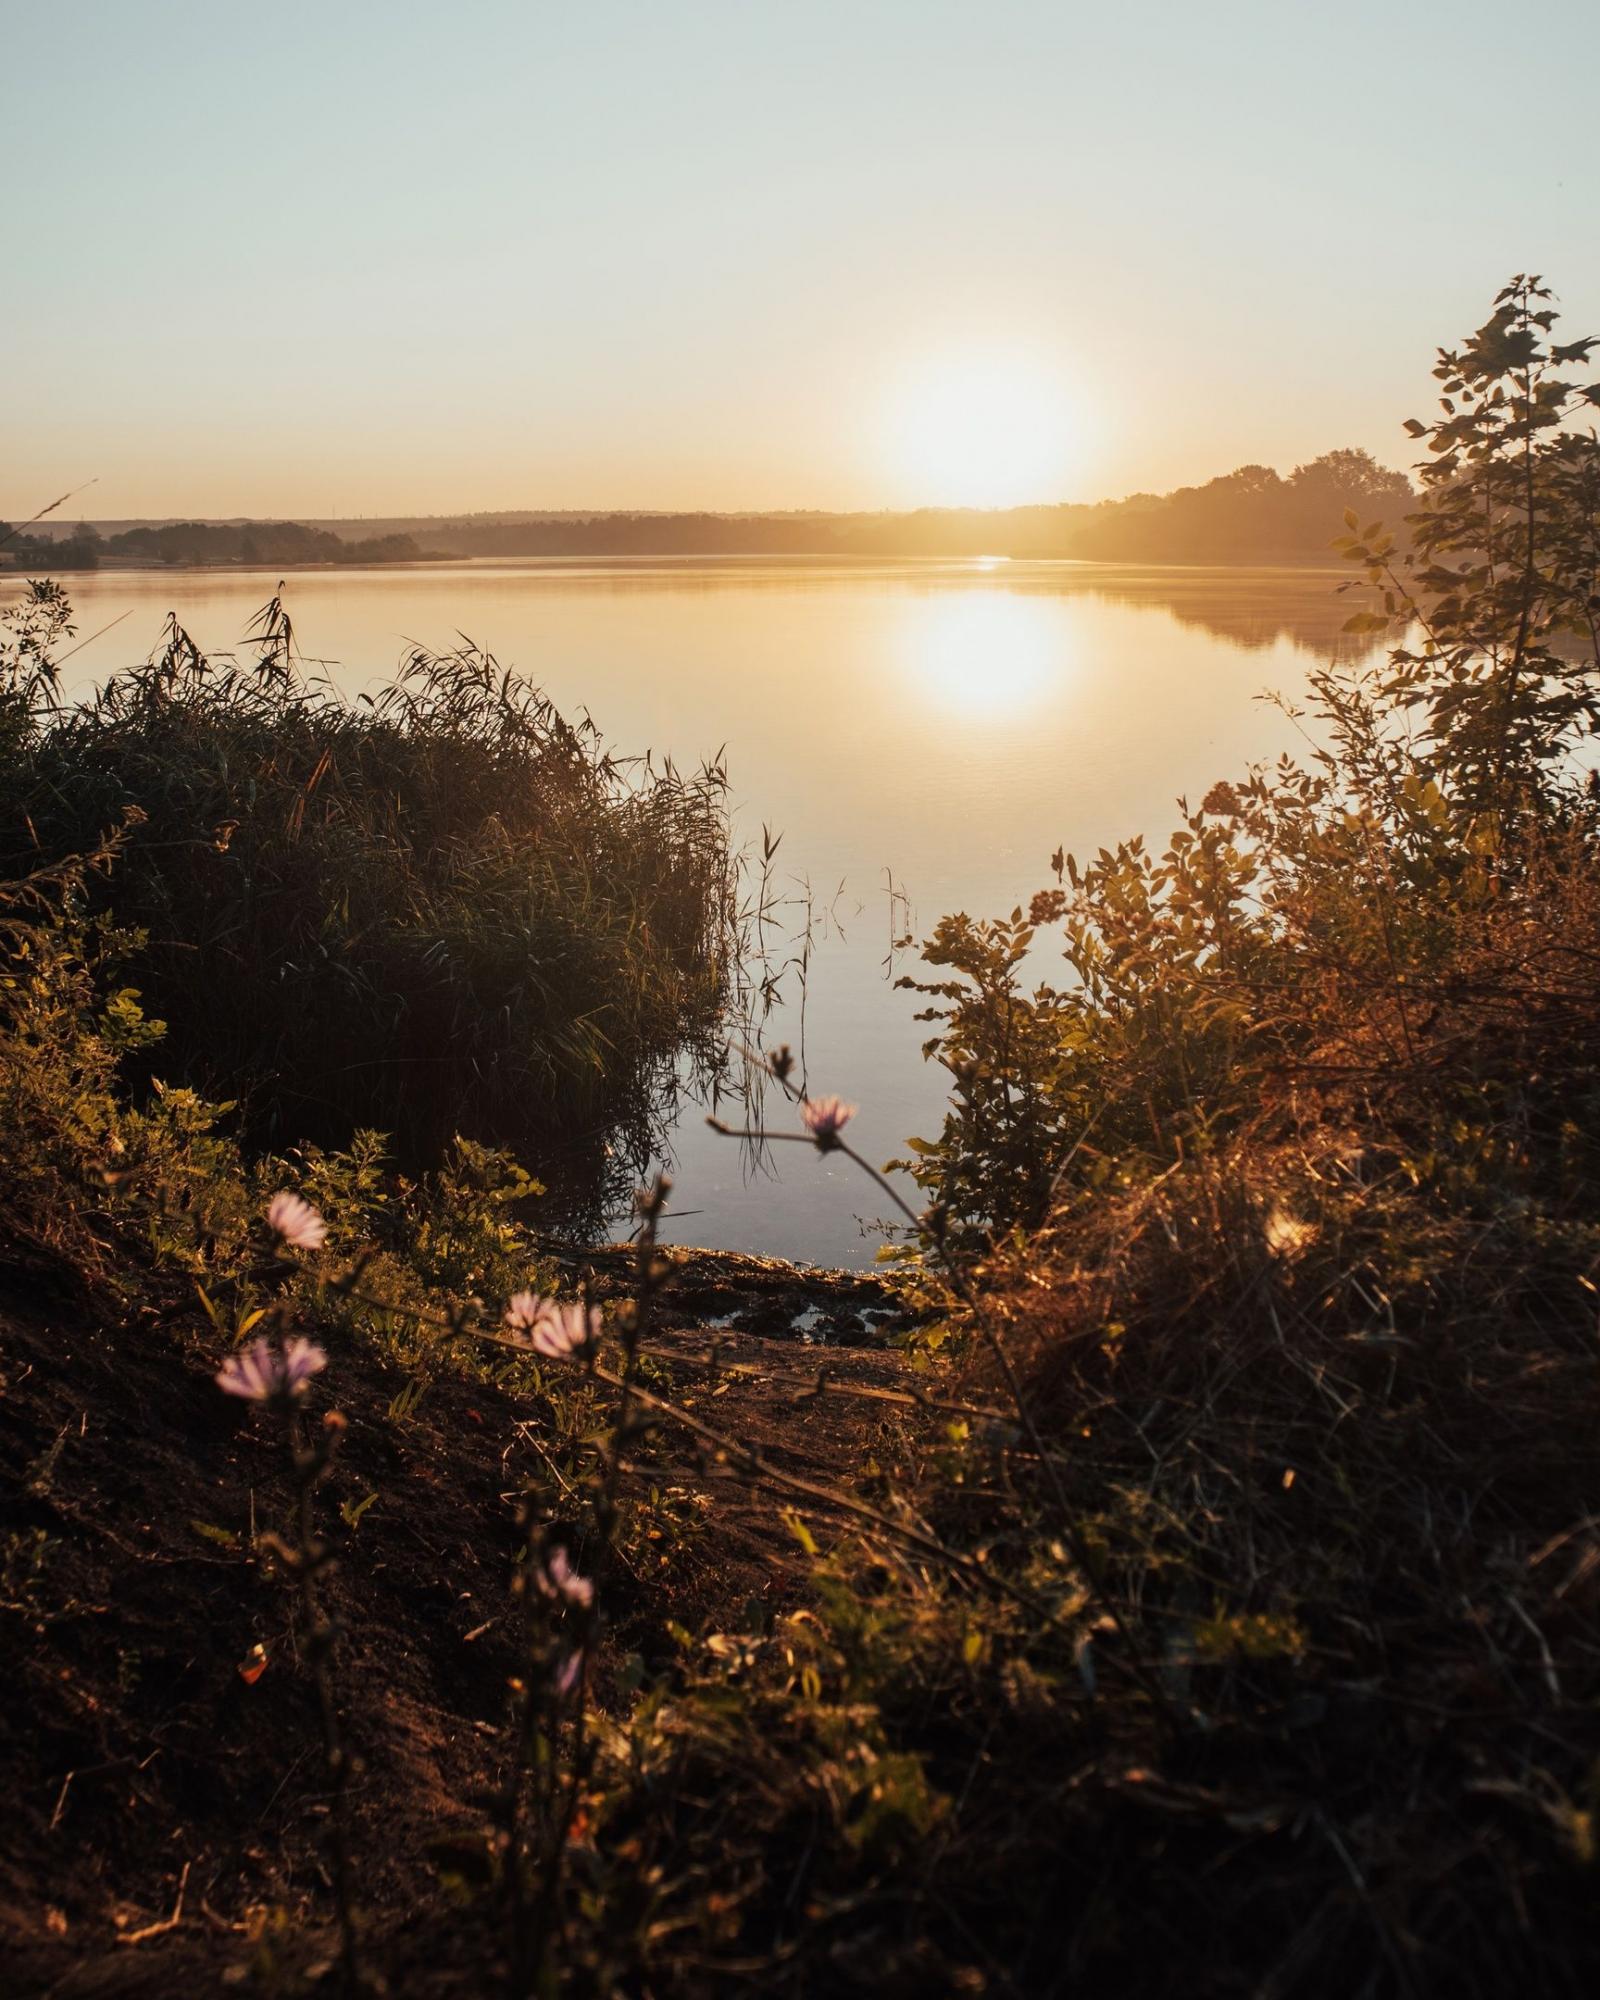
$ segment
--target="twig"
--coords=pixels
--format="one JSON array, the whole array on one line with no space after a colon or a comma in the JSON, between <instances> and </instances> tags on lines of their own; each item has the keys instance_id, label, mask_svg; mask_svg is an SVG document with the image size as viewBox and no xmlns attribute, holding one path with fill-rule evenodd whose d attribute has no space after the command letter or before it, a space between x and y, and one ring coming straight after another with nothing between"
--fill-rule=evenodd
<instances>
[{"instance_id":1,"label":"twig","mask_svg":"<svg viewBox=\"0 0 1600 2000\"><path fill-rule=\"evenodd\" d=\"M883 1402L925 1411L999 1422L1012 1422L1012 1413L990 1407L936 1398L916 1388L892 1389L880 1385L853 1383L833 1375L829 1362L820 1363L816 1377L779 1373L759 1363L730 1360L719 1344L700 1352L650 1345L639 1350L651 1358L749 1378L777 1388L793 1388L804 1398L833 1394Z\"/></svg>"},{"instance_id":2,"label":"twig","mask_svg":"<svg viewBox=\"0 0 1600 2000\"><path fill-rule=\"evenodd\" d=\"M690 1430L756 1479L857 1516L964 1575L987 1590L1053 1619L1054 1614L1043 1600L940 1541L930 1533L905 1524L849 1494L775 1467L754 1447L740 1443L673 1403L635 1384L633 1399ZM598 1378L620 1388L620 1379L597 1364L594 1371Z\"/></svg>"},{"instance_id":3,"label":"twig","mask_svg":"<svg viewBox=\"0 0 1600 2000\"><path fill-rule=\"evenodd\" d=\"M123 1933L117 1941L123 1945L136 1945L149 1939L170 1932L178 1927L182 1920L186 1888L192 1866L192 1860L185 1862L181 1874L175 1904L170 1916L134 1931Z\"/></svg>"}]
</instances>

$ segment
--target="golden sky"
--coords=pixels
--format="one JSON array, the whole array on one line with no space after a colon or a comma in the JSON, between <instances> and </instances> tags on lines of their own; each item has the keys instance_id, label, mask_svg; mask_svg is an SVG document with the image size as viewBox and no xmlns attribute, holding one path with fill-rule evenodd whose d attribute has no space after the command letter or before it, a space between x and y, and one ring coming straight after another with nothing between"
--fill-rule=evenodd
<instances>
[{"instance_id":1,"label":"golden sky","mask_svg":"<svg viewBox=\"0 0 1600 2000\"><path fill-rule=\"evenodd\" d=\"M83 479L98 482L69 513L323 516L523 507L836 508L1089 499L1199 480L1251 459L1284 467L1346 442L1404 464L1400 421L1428 403L1432 347L1471 328L1511 271L1540 269L1561 295L1572 334L1600 327L1600 240L1592 216L1592 63L1549 61L1550 49L1588 47L1593 20L1574 0L1527 0L1510 44L1490 6L1219 0L1214 6L885 0L570 6L541 0L285 0L270 9L233 0L83 0L73 7L0 0L8 73L2 515L23 516Z\"/></svg>"}]
</instances>

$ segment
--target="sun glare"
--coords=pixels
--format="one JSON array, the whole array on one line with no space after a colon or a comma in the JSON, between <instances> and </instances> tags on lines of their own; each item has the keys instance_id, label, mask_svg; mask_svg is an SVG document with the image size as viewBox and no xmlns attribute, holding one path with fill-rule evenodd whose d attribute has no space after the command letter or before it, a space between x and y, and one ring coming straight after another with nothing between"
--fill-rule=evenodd
<instances>
[{"instance_id":1,"label":"sun glare","mask_svg":"<svg viewBox=\"0 0 1600 2000\"><path fill-rule=\"evenodd\" d=\"M1065 499L1082 473L1086 425L1078 402L1058 373L1027 355L967 354L928 362L909 373L889 400L888 448L893 470L910 504L997 507Z\"/></svg>"},{"instance_id":2,"label":"sun glare","mask_svg":"<svg viewBox=\"0 0 1600 2000\"><path fill-rule=\"evenodd\" d=\"M964 592L945 591L911 600L901 624L900 653L903 668L918 700L972 724L1014 724L1040 708L1061 687L1070 670L1060 602L993 587L976 586Z\"/></svg>"}]
</instances>

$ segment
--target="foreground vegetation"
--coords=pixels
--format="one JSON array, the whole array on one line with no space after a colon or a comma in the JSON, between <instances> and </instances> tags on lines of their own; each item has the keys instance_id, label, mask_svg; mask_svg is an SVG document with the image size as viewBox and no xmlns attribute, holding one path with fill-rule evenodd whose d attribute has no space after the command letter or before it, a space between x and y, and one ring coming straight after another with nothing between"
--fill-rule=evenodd
<instances>
[{"instance_id":1,"label":"foreground vegetation","mask_svg":"<svg viewBox=\"0 0 1600 2000\"><path fill-rule=\"evenodd\" d=\"M1 1614L44 1740L7 1743L18 1781L5 1888L41 1983L77 1961L100 1991L157 1991L211 1971L267 1993L334 1977L404 1991L1390 1994L1589 1993L1600 1968L1600 1552L1594 1506L1600 1235L1600 810L1590 778L1600 664L1600 448L1583 425L1590 341L1556 343L1547 293L1519 278L1439 372L1445 402L1407 534L1351 515L1352 630L1392 632L1388 664L1313 680L1310 761L1220 781L1157 853L1136 842L1057 867L1025 917L946 920L927 946L929 1051L952 1076L950 1117L909 1162L928 1202L896 1255L913 1317L892 1382L838 1364L810 1378L670 1333L673 1267L652 1248L661 1190L646 1195L632 1276L580 1298L526 1234L527 1185L508 1158L463 1145L436 1171L397 1182L369 1144L270 1158L189 1092L139 1087L146 1022L103 967L127 943L90 911L133 867L144 825L16 878L7 892L0 1081L10 1131L0 1212L12 1305L0 1439L17 1503ZM803 1104L792 1137L848 1154L848 1106ZM266 1333L260 1409L211 1387ZM1060 930L1070 977L1031 985L1045 935ZM156 1616L179 1697L139 1665ZM729 1492L735 1479L766 1495L764 1541ZM160 1830L154 1862L127 1859L131 1826Z\"/></svg>"}]
</instances>

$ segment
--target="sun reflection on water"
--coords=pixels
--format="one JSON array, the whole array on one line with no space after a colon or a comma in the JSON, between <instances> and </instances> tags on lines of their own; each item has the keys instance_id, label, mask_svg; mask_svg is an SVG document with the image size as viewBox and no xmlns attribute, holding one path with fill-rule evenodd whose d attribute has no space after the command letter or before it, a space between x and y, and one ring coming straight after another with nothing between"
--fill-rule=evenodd
<instances>
[{"instance_id":1,"label":"sun reflection on water","mask_svg":"<svg viewBox=\"0 0 1600 2000\"><path fill-rule=\"evenodd\" d=\"M1002 589L978 588L917 598L906 605L897 651L903 673L917 698L972 724L1012 724L1045 706L1069 679L1074 663L1061 602Z\"/></svg>"}]
</instances>

